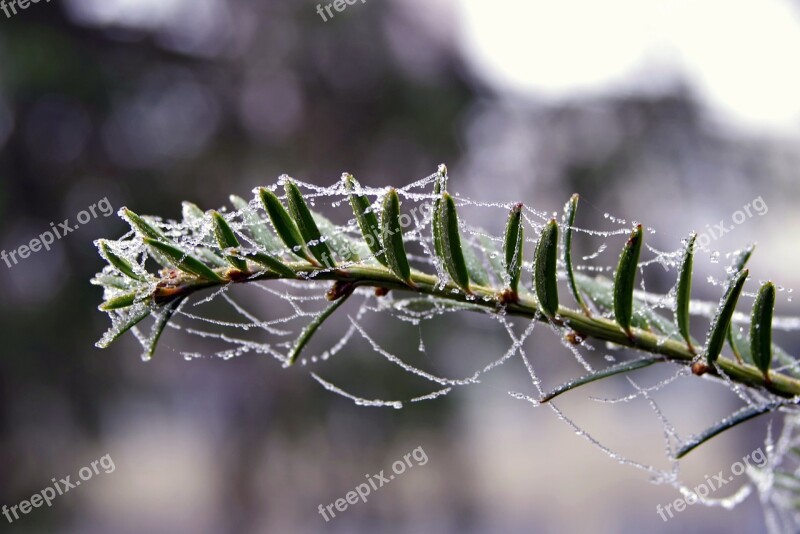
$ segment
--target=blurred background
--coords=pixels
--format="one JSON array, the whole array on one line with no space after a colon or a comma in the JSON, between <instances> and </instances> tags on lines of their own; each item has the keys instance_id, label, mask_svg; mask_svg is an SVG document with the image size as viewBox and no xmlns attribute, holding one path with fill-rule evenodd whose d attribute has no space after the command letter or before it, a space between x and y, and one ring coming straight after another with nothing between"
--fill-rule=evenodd
<instances>
[{"instance_id":1,"label":"blurred background","mask_svg":"<svg viewBox=\"0 0 800 534\"><path fill-rule=\"evenodd\" d=\"M543 2L456 0L364 0L320 16L315 2L224 0L63 0L0 13L0 249L10 251L104 198L117 208L178 218L182 199L210 209L286 173L306 182L330 185L346 170L368 186L402 185L433 173L441 162L450 169L450 189L478 201L518 201L544 211L559 211L571 192L581 193L580 226L602 229L606 212L658 229L647 239L657 249L674 250L692 229L703 232L759 197L768 208L716 240L696 262L696 280L724 277L725 253L758 241L751 266L758 279L780 282L779 314L798 314L787 290L800 282L796 208L800 193L800 4L795 0ZM184 361L179 337L167 333L153 361L143 363L132 335L103 351L93 346L108 325L97 308L102 292L87 282L102 266L92 240L119 237L128 230L118 216L99 217L11 268L0 262L0 504L11 506L108 453L117 467L11 524L0 516L2 531L83 533L446 532L764 532L763 514L755 495L733 511L695 506L664 523L655 510L680 496L671 487L651 484L647 474L610 459L544 408L536 409L507 395L508 390L536 394L519 359L508 363L478 385L400 410L360 407L323 389L300 367L285 370L269 356ZM569 395L558 406L604 443L639 461L667 468L661 425L647 404L609 406L589 401L587 395L614 397L632 392L623 378ZM510 340L496 321L461 314L425 326L426 358L447 376L464 376L506 352ZM313 370L371 398L408 398L419 393L401 377L369 363L379 356L361 344ZM684 437L739 407L735 394L699 380L686 380L657 395ZM733 430L685 460L683 478L697 484L763 444L767 418ZM420 446L430 459L327 523L316 511ZM542 328L525 347L550 387L582 371L553 335ZM416 350L419 334L406 326L384 334L383 342L397 354ZM695 297L717 300L719 289L698 281ZM655 369L637 376L652 385L674 371ZM668 291L672 274L656 275L649 288ZM338 329L323 329L319 346L336 343ZM785 349L800 352L798 335L788 335ZM504 217L479 222L500 233ZM594 253L591 244L575 238L581 254ZM602 260L612 265L621 237Z\"/></svg>"}]
</instances>

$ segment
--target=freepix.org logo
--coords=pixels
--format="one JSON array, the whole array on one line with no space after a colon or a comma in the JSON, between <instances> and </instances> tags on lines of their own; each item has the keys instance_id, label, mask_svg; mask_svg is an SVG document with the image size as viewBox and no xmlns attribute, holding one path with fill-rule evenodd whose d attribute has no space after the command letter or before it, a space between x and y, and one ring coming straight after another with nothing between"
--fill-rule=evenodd
<instances>
[{"instance_id":1,"label":"freepix.org logo","mask_svg":"<svg viewBox=\"0 0 800 534\"><path fill-rule=\"evenodd\" d=\"M698 232L695 244L695 249L705 250L711 242L719 239L724 235L730 232L750 218L754 217L755 215L762 216L768 213L769 209L763 198L759 196L743 206L741 210L737 210L731 215L732 225L727 225L725 221L721 220L715 225L706 224L706 232Z\"/></svg>"},{"instance_id":2,"label":"freepix.org logo","mask_svg":"<svg viewBox=\"0 0 800 534\"><path fill-rule=\"evenodd\" d=\"M115 472L115 464L109 453L102 457L81 468L78 472L78 478L73 480L71 474L61 479L52 478L53 484L34 494L30 498L12 506L3 505L1 512L10 523L20 519L22 515L26 515L36 508L40 507L44 504L51 508L53 500L60 496L81 485L81 483L90 480L96 475L101 474L101 469L106 475Z\"/></svg>"},{"instance_id":3,"label":"freepix.org logo","mask_svg":"<svg viewBox=\"0 0 800 534\"><path fill-rule=\"evenodd\" d=\"M18 264L20 260L27 259L30 255L43 249L49 251L51 246L56 240L60 239L101 215L107 217L113 214L113 209L107 197L78 213L76 217L78 224L73 226L68 218L58 224L50 222L51 229L44 232L26 244L9 251L4 250L0 251L0 257L9 269Z\"/></svg>"},{"instance_id":4,"label":"freepix.org logo","mask_svg":"<svg viewBox=\"0 0 800 534\"><path fill-rule=\"evenodd\" d=\"M356 4L359 1L363 4L367 2L365 0L335 0L323 6L322 4L317 4L316 10L324 22L335 17L333 10L341 13L350 5ZM327 13L327 16L324 14Z\"/></svg>"},{"instance_id":5,"label":"freepix.org logo","mask_svg":"<svg viewBox=\"0 0 800 534\"><path fill-rule=\"evenodd\" d=\"M428 456L420 445L409 453L405 454L402 460L395 461L392 465L392 473L386 474L386 470L381 470L378 474L372 475L368 474L364 475L368 482L361 483L343 497L337 499L326 506L321 503L317 510L326 523L337 516L335 511L342 512L347 510L349 506L357 504L359 500L366 503L370 494L382 487L415 466L423 466L427 464ZM412 458L416 463L411 462Z\"/></svg>"},{"instance_id":6,"label":"freepix.org logo","mask_svg":"<svg viewBox=\"0 0 800 534\"><path fill-rule=\"evenodd\" d=\"M768 459L764 452L759 448L733 464L730 469L731 475L726 477L723 470L714 475L707 475L704 482L698 485L692 490L685 493L684 497L677 498L675 501L664 506L657 505L656 511L665 523L674 517L674 513L678 513L708 496L713 492L733 481L735 477L744 474L748 468L763 468L767 463Z\"/></svg>"},{"instance_id":7,"label":"freepix.org logo","mask_svg":"<svg viewBox=\"0 0 800 534\"><path fill-rule=\"evenodd\" d=\"M33 4L36 4L42 1L49 4L51 0L0 0L0 8L6 16L8 18L10 18L18 13L18 10L25 10Z\"/></svg>"}]
</instances>

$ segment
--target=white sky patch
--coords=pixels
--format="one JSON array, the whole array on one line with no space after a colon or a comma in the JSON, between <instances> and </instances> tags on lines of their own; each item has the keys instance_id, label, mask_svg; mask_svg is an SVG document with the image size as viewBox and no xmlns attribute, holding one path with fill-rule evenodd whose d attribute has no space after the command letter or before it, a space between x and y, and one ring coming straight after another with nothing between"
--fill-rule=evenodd
<instances>
[{"instance_id":1,"label":"white sky patch","mask_svg":"<svg viewBox=\"0 0 800 534\"><path fill-rule=\"evenodd\" d=\"M727 2L720 0L687 1L611 0L604 2L584 2L565 0L560 2L500 0L463 0L453 4L462 21L462 46L478 74L501 90L557 99L563 99L590 94L611 94L622 92L652 93L668 89L680 80L686 80L721 118L745 127L800 134L800 69L796 68L800 50L800 13L786 0Z\"/></svg>"}]
</instances>

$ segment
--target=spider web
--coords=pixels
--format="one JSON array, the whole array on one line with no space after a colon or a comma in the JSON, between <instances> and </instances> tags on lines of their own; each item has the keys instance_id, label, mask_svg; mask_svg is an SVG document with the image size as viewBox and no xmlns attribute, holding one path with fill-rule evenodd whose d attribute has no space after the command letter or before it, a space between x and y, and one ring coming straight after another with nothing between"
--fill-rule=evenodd
<instances>
[{"instance_id":1,"label":"spider web","mask_svg":"<svg viewBox=\"0 0 800 534\"><path fill-rule=\"evenodd\" d=\"M462 303L402 291L378 296L373 289L357 288L339 315L339 324L332 332L327 321L318 334L327 342L322 348L310 343L297 361L320 386L361 406L403 408L405 404L437 399L460 388L479 384L484 376L506 365L523 366L531 384L527 391L509 391L508 395L537 407L548 389L536 370L529 341L535 331L550 329L583 372L591 373L628 358L631 353L590 340L574 339L567 328L507 316L503 309L486 308L471 295ZM328 304L324 295L331 282L313 280L327 270L321 269L306 280L252 281L246 284L229 284L189 298L173 308L155 311L152 328L132 327L148 360L166 319L168 328L183 334L181 354L186 360L215 357L229 359L251 353L269 355L288 367L289 355L300 332L321 315ZM729 496L714 498L697 494L681 480L676 451L697 438L679 433L654 397L657 393L682 380L697 380L686 367L670 363L672 375L645 386L626 375L628 393L612 398L590 397L599 407L641 402L650 409L662 428L667 467L656 467L618 453L582 428L552 401L545 404L562 422L614 461L646 472L654 483L671 485L683 495L705 505L732 508L756 491L765 510L768 526L773 533L796 529L800 522L794 508L794 489L781 486L777 472L779 467L787 473L783 481L800 478L800 463L790 452L800 446L800 419L788 410L791 402L766 392L737 385L724 376L716 382L731 390L745 408L785 403L783 429L777 441L772 441L771 426L765 441L769 462L763 469L749 469L747 482ZM422 326L465 311L477 311L498 324L507 337L508 347L499 358L476 365L472 372L453 377L445 376L430 359L413 358L389 350L377 335L391 329L385 325L397 322L419 330L418 355L427 351ZM487 230L465 221L504 221L514 204L482 202L454 194L459 211L463 244L472 279L481 285L500 288L509 283L502 264L503 229ZM365 392L351 391L326 377L327 362L346 356L356 345L425 385L418 395L400 399L377 399ZM317 220L324 239L343 258L338 267L377 264L364 244L342 181L325 188L295 180L313 210L339 220L335 225L322 216ZM431 223L436 173L398 189L406 224L401 218L409 258L415 269L438 275L442 289L450 277L433 251ZM673 322L676 287L661 295L648 289L651 280L665 279L676 280L684 243L672 250L660 250L646 243L635 296L640 314L667 337L679 337ZM572 258L586 296L591 284L608 289L621 245L635 223L604 212L604 230L573 226L574 241L583 241L590 253ZM147 219L174 242L211 263L219 261L210 220L185 207L183 221ZM245 250L263 250L266 217L256 194L254 199L231 210L221 210ZM132 232L107 244L142 274L153 259L136 234ZM525 248L529 257L541 229L555 214L525 205L522 212L525 229ZM104 346L117 337L130 319L151 310L144 303L111 313L112 327L98 344ZM709 320L717 312L718 303L692 300L689 313ZM368 196L377 212L387 189L358 186L357 192ZM775 317L775 330L800 331L799 318ZM719 293L734 269L728 267L720 278L709 276L703 282ZM531 292L532 262L524 261L521 292ZM776 371L796 373L800 366L790 356L775 364ZM720 252L700 249L696 255L714 264L723 261ZM750 322L747 315L737 311L733 319L735 334L742 336L742 324ZM612 310L590 298L595 314L613 319ZM272 236L272 251L287 259L291 254ZM107 266L97 279L111 284L117 273ZM790 302L792 290L779 287L779 294ZM123 288L106 285L107 299ZM742 294L742 303L755 296L752 288ZM565 289L560 290L562 302L571 302ZM154 283L141 289L143 294L154 289ZM566 228L566 216L561 213L561 229ZM740 251L723 256L730 262ZM653 228L645 228L648 236L657 233ZM282 177L272 190L283 184L287 177Z\"/></svg>"}]
</instances>

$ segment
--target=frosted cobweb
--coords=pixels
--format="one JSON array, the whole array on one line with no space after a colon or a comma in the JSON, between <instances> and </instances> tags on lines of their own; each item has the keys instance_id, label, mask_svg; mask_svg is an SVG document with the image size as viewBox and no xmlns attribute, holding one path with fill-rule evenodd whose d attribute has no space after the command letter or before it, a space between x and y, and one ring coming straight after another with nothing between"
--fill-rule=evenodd
<instances>
[{"instance_id":1,"label":"frosted cobweb","mask_svg":"<svg viewBox=\"0 0 800 534\"><path fill-rule=\"evenodd\" d=\"M541 404L540 399L558 383L548 383L536 370L540 356L531 342L534 332L551 330L575 363L575 377L635 358L638 354L589 339L579 339L565 327L507 315L503 307L490 306L471 295L457 302L407 291L376 292L373 287L358 287L300 354L296 362L322 388L362 406L400 409L409 403L432 401L459 389L479 384L485 376L505 366L517 366L528 376L529 389L507 393L535 407L552 410L556 417L612 460L643 471L656 483L670 485L686 497L709 506L733 507L755 492L765 508L768 526L775 532L789 531L800 525L792 504L800 487L800 463L794 453L800 446L800 420L792 409L798 399L782 399L762 390L739 386L723 376L715 382L728 389L742 408L786 412L780 436L773 443L771 431L764 439L769 462L762 469L750 468L746 482L725 496L700 496L682 479L676 453L697 437L674 426L656 396L683 381L699 380L685 366L661 362L670 372L654 381L626 376L624 393L611 397L588 396L599 407L643 402L661 426L667 466L657 467L615 451L579 425L559 407L559 400ZM97 345L106 346L129 327L144 348L143 359L150 359L165 323L168 333L159 346L164 351L174 350L187 360L203 358L234 358L249 354L267 355L288 367L297 337L331 305L324 295L333 283L324 276L335 269L377 265L354 218L343 182L324 187L294 180L305 196L324 238L337 255L337 267L320 268L301 280L254 280L210 288L157 310L145 297L157 287L157 278L133 285L108 265L94 281L105 288L107 301L136 287L143 299L132 306L109 312L113 325ZM472 281L481 286L503 288L508 282L503 266L503 225L509 212L516 202L498 203L476 201L456 194L463 243ZM434 362L451 355L432 356L426 336L426 326L468 311L482 313L508 338L505 351L454 377ZM594 314L613 319L608 298L619 251L635 222L604 212L601 230L575 225L572 242L582 241L584 254L573 254L573 262L582 292L588 297ZM639 320L665 337L680 338L674 325L675 286L661 294L650 290L650 284L676 279L684 245L678 237L672 250L660 250L647 242L656 230L647 227L635 295ZM402 203L404 238L413 268L437 276L443 289L449 277L434 253L431 228L434 187L438 172L397 189ZM339 360L345 365L351 352L366 352L395 370L417 379L415 395L375 396L376 385L345 387L329 375ZM180 221L147 217L147 221L175 243L216 269L225 267L224 251L218 250L209 216L188 203ZM251 201L235 200L231 209L219 210L235 232L243 251L265 251L289 260L292 256L273 233L256 193ZM532 253L542 226L557 213L525 204L522 213L525 229L525 258L520 292L531 293ZM153 257L133 230L117 241L103 241L113 253L127 260L139 276L153 271ZM691 301L690 313L701 322L715 316L717 302ZM715 250L698 250L696 262L733 262L740 250L724 255ZM377 213L388 188L357 187L357 192L368 197ZM800 377L797 361L783 352L774 370ZM731 268L694 284L711 286L710 294L720 293ZM738 311L734 316L732 330L737 340L745 338L749 315ZM385 342L395 326L416 333L412 343ZM775 331L798 332L800 320L792 317L775 317ZM749 280L738 309L748 310L758 281ZM577 309L564 285L560 290L561 302ZM790 303L793 290L779 287L779 296ZM281 198L284 176L270 188ZM171 342L172 336L182 336L179 350ZM150 315L151 326L135 323ZM564 212L559 215L562 229L567 227ZM582 204L581 210L594 210L594 206ZM480 220L489 230L471 223Z\"/></svg>"}]
</instances>

